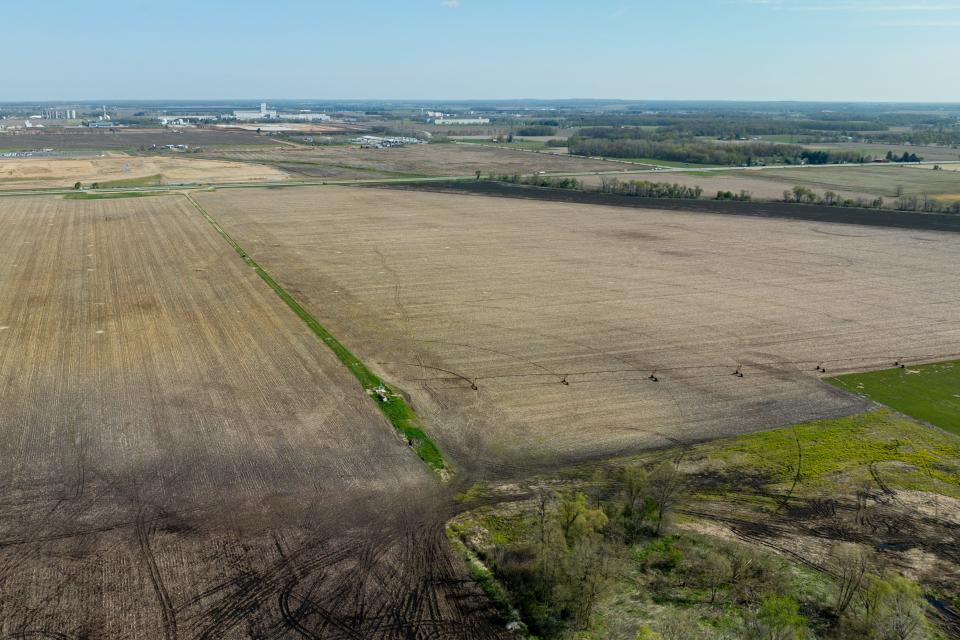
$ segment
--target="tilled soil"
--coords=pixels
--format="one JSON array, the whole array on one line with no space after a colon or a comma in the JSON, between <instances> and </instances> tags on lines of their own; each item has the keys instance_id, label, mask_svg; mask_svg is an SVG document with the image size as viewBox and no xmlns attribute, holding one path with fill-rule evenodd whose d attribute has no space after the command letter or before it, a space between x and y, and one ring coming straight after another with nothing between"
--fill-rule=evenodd
<instances>
[{"instance_id":1,"label":"tilled soil","mask_svg":"<svg viewBox=\"0 0 960 640\"><path fill-rule=\"evenodd\" d=\"M447 492L406 446L339 361L244 263L183 197L67 201L51 198L4 198L0 207L0 412L0 636L22 638L489 638L501 631L484 596L444 545Z\"/></svg>"},{"instance_id":2,"label":"tilled soil","mask_svg":"<svg viewBox=\"0 0 960 640\"><path fill-rule=\"evenodd\" d=\"M821 383L817 365L831 373L888 365L898 359L933 360L960 352L960 319L956 318L960 241L952 234L785 220L377 189L322 187L284 191L200 193L198 200L278 280L357 353L408 392L431 433L462 471L478 477L512 477L561 464L854 413L868 404Z\"/></svg>"}]
</instances>

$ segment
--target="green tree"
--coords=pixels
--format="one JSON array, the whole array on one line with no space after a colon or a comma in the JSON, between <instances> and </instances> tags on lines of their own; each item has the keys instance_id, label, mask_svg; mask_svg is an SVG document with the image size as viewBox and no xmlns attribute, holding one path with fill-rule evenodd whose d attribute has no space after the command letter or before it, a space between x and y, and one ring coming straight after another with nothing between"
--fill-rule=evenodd
<instances>
[{"instance_id":1,"label":"green tree","mask_svg":"<svg viewBox=\"0 0 960 640\"><path fill-rule=\"evenodd\" d=\"M799 640L805 636L805 621L799 612L799 604L790 596L772 595L764 598L748 623L749 637L756 640Z\"/></svg>"},{"instance_id":2,"label":"green tree","mask_svg":"<svg viewBox=\"0 0 960 640\"><path fill-rule=\"evenodd\" d=\"M602 509L590 509L587 504L587 499L585 494L578 492L572 496L568 495L559 496L555 517L567 545L572 547L578 539L599 533L608 522L608 518Z\"/></svg>"},{"instance_id":3,"label":"green tree","mask_svg":"<svg viewBox=\"0 0 960 640\"><path fill-rule=\"evenodd\" d=\"M921 587L896 573L888 572L883 576L869 575L860 597L862 624L871 636L880 640L918 640L928 637L927 626L923 611Z\"/></svg>"}]
</instances>

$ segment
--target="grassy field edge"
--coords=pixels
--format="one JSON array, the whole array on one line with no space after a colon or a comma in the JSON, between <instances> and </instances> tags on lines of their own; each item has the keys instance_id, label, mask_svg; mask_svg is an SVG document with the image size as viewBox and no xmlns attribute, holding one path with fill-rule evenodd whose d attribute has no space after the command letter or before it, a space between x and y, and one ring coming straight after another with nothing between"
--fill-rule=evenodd
<instances>
[{"instance_id":1,"label":"grassy field edge","mask_svg":"<svg viewBox=\"0 0 960 640\"><path fill-rule=\"evenodd\" d=\"M258 264L217 222L194 198L185 193L188 200L217 232L310 329L328 347L356 378L370 397L377 398L375 391L379 386L385 389L388 400L384 401L376 400L377 405L393 426L414 450L420 459L437 472L449 472L449 468L438 447L425 433L418 417L412 409L393 388L377 376L326 329Z\"/></svg>"},{"instance_id":2,"label":"grassy field edge","mask_svg":"<svg viewBox=\"0 0 960 640\"><path fill-rule=\"evenodd\" d=\"M842 375L825 379L826 382L855 395L871 399L917 419L929 423L956 435L960 434L960 360L946 360L937 362L909 365L898 363L897 367Z\"/></svg>"}]
</instances>

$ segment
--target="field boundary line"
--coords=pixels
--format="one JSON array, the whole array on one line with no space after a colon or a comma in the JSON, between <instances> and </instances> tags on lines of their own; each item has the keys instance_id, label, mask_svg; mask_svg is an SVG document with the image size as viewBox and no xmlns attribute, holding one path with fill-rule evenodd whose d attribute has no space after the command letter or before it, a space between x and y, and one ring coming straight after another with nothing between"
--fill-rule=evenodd
<instances>
[{"instance_id":1,"label":"field boundary line","mask_svg":"<svg viewBox=\"0 0 960 640\"><path fill-rule=\"evenodd\" d=\"M448 477L450 469L437 446L424 432L419 418L412 409L394 389L376 375L356 356L351 352L324 327L294 298L261 267L223 228L190 194L183 193L187 199L216 231L278 296L337 357L360 383L367 395L374 401L396 430L423 461L444 478ZM381 390L385 399L381 399L376 389Z\"/></svg>"}]
</instances>

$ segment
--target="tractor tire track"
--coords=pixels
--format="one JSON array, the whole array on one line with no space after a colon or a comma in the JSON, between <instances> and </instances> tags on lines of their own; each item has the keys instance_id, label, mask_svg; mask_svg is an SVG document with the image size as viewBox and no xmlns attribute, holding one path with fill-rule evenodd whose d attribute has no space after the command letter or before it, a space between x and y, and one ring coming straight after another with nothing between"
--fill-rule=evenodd
<instances>
[{"instance_id":1,"label":"tractor tire track","mask_svg":"<svg viewBox=\"0 0 960 640\"><path fill-rule=\"evenodd\" d=\"M160 605L165 640L177 640L178 636L177 631L176 613L164 583L151 546L143 508L141 506L136 521L135 529L140 551L140 556L147 568L151 583Z\"/></svg>"}]
</instances>

